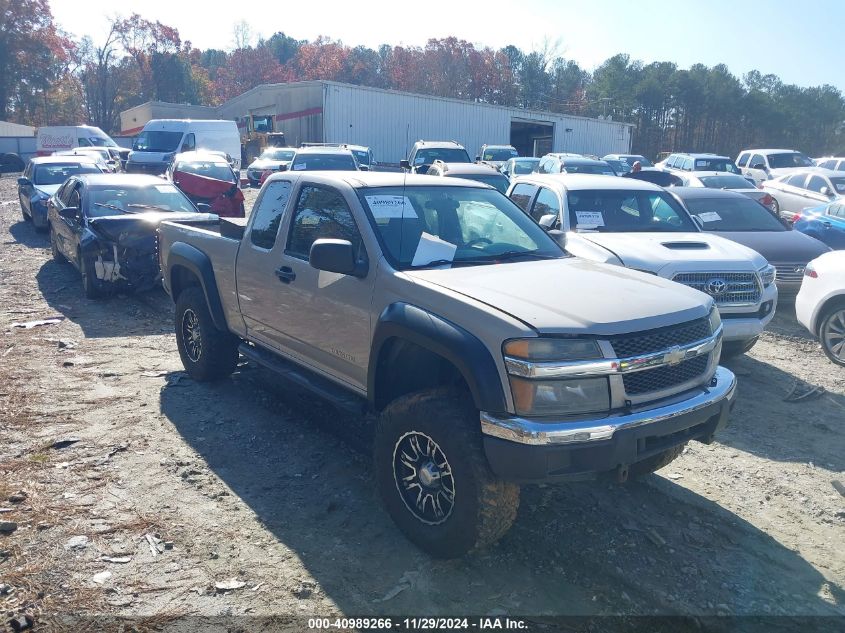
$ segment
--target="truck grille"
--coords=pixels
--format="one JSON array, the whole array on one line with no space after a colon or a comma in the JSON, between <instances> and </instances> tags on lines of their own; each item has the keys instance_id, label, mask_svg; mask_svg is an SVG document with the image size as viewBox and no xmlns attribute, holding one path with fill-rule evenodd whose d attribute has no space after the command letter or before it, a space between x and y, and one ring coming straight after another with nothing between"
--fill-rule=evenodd
<instances>
[{"instance_id":1,"label":"truck grille","mask_svg":"<svg viewBox=\"0 0 845 633\"><path fill-rule=\"evenodd\" d=\"M707 317L681 324L618 337L609 338L615 354L619 358L625 358L663 351L675 346L680 346L703 340L711 335L709 319Z\"/></svg>"},{"instance_id":2,"label":"truck grille","mask_svg":"<svg viewBox=\"0 0 845 633\"><path fill-rule=\"evenodd\" d=\"M777 263L772 265L774 265L776 269L776 281L783 282L789 282L800 283L803 279L805 264L795 263Z\"/></svg>"},{"instance_id":3,"label":"truck grille","mask_svg":"<svg viewBox=\"0 0 845 633\"><path fill-rule=\"evenodd\" d=\"M673 277L673 281L692 287L711 296L718 306L726 306L754 304L760 301L761 291L756 274L752 272L714 272L712 273L679 273Z\"/></svg>"},{"instance_id":4,"label":"truck grille","mask_svg":"<svg viewBox=\"0 0 845 633\"><path fill-rule=\"evenodd\" d=\"M654 369L628 374L623 377L624 386L627 395L632 396L661 391L680 385L701 376L706 372L710 358L710 354L705 354L680 363L674 366L667 365Z\"/></svg>"}]
</instances>

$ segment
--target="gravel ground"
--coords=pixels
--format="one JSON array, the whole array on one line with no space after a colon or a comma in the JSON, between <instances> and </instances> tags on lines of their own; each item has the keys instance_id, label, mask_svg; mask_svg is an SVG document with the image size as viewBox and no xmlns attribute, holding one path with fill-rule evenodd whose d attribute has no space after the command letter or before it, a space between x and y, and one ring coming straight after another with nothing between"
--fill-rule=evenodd
<instances>
[{"instance_id":1,"label":"gravel ground","mask_svg":"<svg viewBox=\"0 0 845 633\"><path fill-rule=\"evenodd\" d=\"M515 526L497 546L457 561L433 561L403 540L378 502L368 460L366 426L300 394L281 388L271 376L245 365L229 380L215 385L193 383L182 371L173 334L171 301L161 291L88 302L74 268L51 260L47 239L21 220L13 177L0 178L0 521L17 523L16 531L0 534L0 611L10 616L26 613L58 630L60 614L109 614L148 618L148 625L165 625L182 616L279 616L276 625L298 631L295 616L403 614L625 615L656 614L845 615L845 500L831 482L845 479L845 372L831 364L795 320L793 306L781 304L772 326L751 353L728 365L739 375L740 392L731 425L710 447L693 442L675 463L642 481L623 485L600 483L526 488ZM61 323L28 329L12 328L12 322L60 316ZM804 393L813 386L825 388L800 402L783 401L790 392Z\"/></svg>"}]
</instances>

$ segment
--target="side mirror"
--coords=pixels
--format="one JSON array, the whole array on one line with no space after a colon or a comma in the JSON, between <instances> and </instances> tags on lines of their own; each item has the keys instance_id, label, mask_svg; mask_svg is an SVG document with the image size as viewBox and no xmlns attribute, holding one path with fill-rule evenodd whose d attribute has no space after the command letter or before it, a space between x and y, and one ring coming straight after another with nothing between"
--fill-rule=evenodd
<instances>
[{"instance_id":1,"label":"side mirror","mask_svg":"<svg viewBox=\"0 0 845 633\"><path fill-rule=\"evenodd\" d=\"M211 205L206 203L198 203L195 205L198 211L204 213L211 213Z\"/></svg>"},{"instance_id":2,"label":"side mirror","mask_svg":"<svg viewBox=\"0 0 845 633\"><path fill-rule=\"evenodd\" d=\"M288 165L286 164L280 164L280 165L277 171L279 172L283 172L288 171Z\"/></svg>"},{"instance_id":3,"label":"side mirror","mask_svg":"<svg viewBox=\"0 0 845 633\"><path fill-rule=\"evenodd\" d=\"M566 235L563 231L556 229L552 229L548 231L548 235L557 243L558 243L561 248L565 250L566 246Z\"/></svg>"},{"instance_id":4,"label":"side mirror","mask_svg":"<svg viewBox=\"0 0 845 633\"><path fill-rule=\"evenodd\" d=\"M403 160L400 160L400 168L407 170L411 170L411 166L409 160L405 159L401 159Z\"/></svg>"},{"instance_id":5,"label":"side mirror","mask_svg":"<svg viewBox=\"0 0 845 633\"><path fill-rule=\"evenodd\" d=\"M27 178L23 177L18 177L17 180L17 184L22 187L29 186L33 183Z\"/></svg>"},{"instance_id":6,"label":"side mirror","mask_svg":"<svg viewBox=\"0 0 845 633\"><path fill-rule=\"evenodd\" d=\"M318 239L312 244L309 255L309 264L316 269L359 277L366 277L368 270L367 264L356 262L354 250L350 241L335 239Z\"/></svg>"},{"instance_id":7,"label":"side mirror","mask_svg":"<svg viewBox=\"0 0 845 633\"><path fill-rule=\"evenodd\" d=\"M475 162L479 162L481 159L481 157L477 155L476 157L475 155Z\"/></svg>"},{"instance_id":8,"label":"side mirror","mask_svg":"<svg viewBox=\"0 0 845 633\"><path fill-rule=\"evenodd\" d=\"M820 193L828 197L832 197L833 194L829 188L829 187L825 186L821 188Z\"/></svg>"},{"instance_id":9,"label":"side mirror","mask_svg":"<svg viewBox=\"0 0 845 633\"><path fill-rule=\"evenodd\" d=\"M79 209L76 207L63 207L59 212L60 217L68 219L76 219L79 215Z\"/></svg>"},{"instance_id":10,"label":"side mirror","mask_svg":"<svg viewBox=\"0 0 845 633\"><path fill-rule=\"evenodd\" d=\"M362 171L369 171L369 167L368 165L360 164L359 166L359 170Z\"/></svg>"},{"instance_id":11,"label":"side mirror","mask_svg":"<svg viewBox=\"0 0 845 633\"><path fill-rule=\"evenodd\" d=\"M542 216L537 223L547 231L551 231L555 224L557 220L557 215L553 214L548 214Z\"/></svg>"}]
</instances>

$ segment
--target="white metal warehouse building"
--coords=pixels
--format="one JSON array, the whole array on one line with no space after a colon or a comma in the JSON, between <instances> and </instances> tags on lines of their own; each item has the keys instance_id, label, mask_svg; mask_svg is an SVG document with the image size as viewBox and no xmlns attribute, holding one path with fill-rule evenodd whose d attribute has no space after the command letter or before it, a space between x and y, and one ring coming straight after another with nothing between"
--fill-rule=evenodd
<instances>
[{"instance_id":1,"label":"white metal warehouse building","mask_svg":"<svg viewBox=\"0 0 845 633\"><path fill-rule=\"evenodd\" d=\"M284 132L289 145L296 146L303 142L347 143L371 147L378 162L396 164L406 156L416 140L454 140L465 146L472 157L483 144L510 144L515 146L521 155L539 156L551 151L603 155L609 153L626 153L630 151L632 125L618 122L486 104L454 99L352 85L329 81L307 81L282 84L267 84L256 87L215 108L154 102L146 103L121 113L121 135L137 134L146 121L155 118L235 119L242 126L244 118L255 115L273 117L275 131Z\"/></svg>"}]
</instances>

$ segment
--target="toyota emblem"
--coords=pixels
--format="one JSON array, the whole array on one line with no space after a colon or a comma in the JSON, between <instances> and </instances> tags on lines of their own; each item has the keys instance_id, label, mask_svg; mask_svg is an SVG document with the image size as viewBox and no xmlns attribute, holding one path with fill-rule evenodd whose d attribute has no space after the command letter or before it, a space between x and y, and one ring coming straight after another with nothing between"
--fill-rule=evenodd
<instances>
[{"instance_id":1,"label":"toyota emblem","mask_svg":"<svg viewBox=\"0 0 845 633\"><path fill-rule=\"evenodd\" d=\"M728 285L724 279L720 278L713 278L707 281L706 288L708 293L712 295L720 295L724 293L727 289Z\"/></svg>"}]
</instances>

